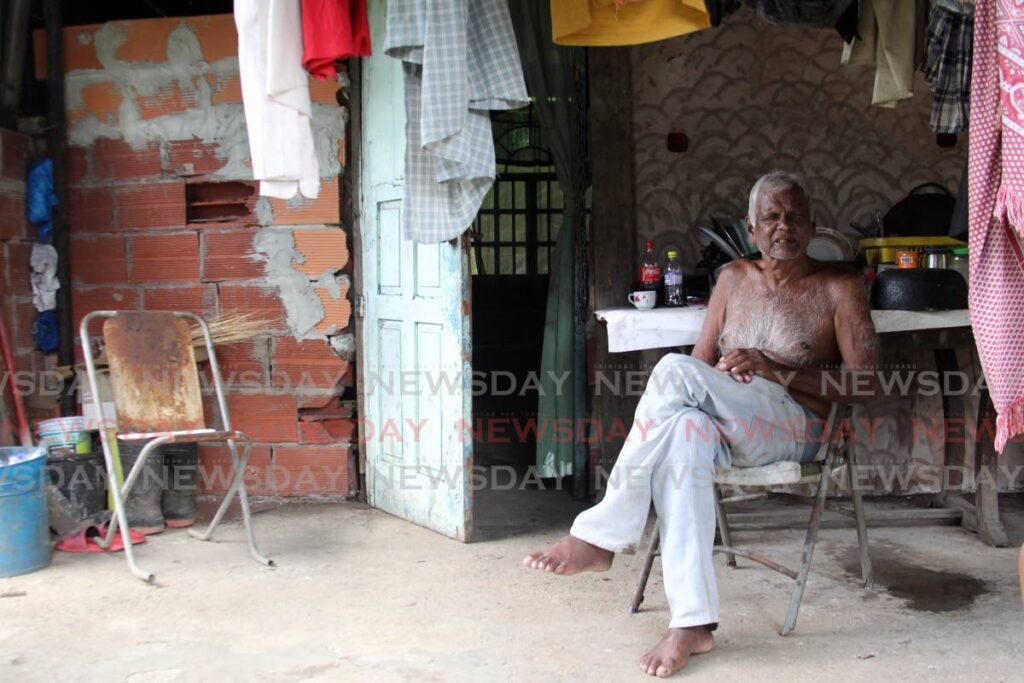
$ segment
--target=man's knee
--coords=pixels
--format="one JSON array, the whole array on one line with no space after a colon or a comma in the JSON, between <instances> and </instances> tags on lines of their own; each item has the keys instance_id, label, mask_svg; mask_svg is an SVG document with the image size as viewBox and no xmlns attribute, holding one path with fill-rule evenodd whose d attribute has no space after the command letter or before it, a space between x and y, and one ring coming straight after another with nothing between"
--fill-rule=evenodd
<instances>
[{"instance_id":1,"label":"man's knee","mask_svg":"<svg viewBox=\"0 0 1024 683\"><path fill-rule=\"evenodd\" d=\"M649 389L653 388L660 392L673 387L673 382L678 382L679 379L693 376L701 370L701 366L707 367L703 362L685 354L671 353L662 357L652 370L648 384Z\"/></svg>"},{"instance_id":2,"label":"man's knee","mask_svg":"<svg viewBox=\"0 0 1024 683\"><path fill-rule=\"evenodd\" d=\"M669 371L676 368L702 362L689 355L680 353L668 353L661 358L652 370L652 374Z\"/></svg>"}]
</instances>

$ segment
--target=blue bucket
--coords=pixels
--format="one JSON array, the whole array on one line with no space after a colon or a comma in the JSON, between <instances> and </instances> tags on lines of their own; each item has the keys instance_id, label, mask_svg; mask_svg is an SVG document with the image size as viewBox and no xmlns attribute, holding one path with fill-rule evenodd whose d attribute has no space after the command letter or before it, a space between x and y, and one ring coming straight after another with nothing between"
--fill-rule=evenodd
<instances>
[{"instance_id":1,"label":"blue bucket","mask_svg":"<svg viewBox=\"0 0 1024 683\"><path fill-rule=\"evenodd\" d=\"M45 450L41 448L17 447L2 447L0 451L0 577L8 577L28 573L48 566L51 561L51 550L46 500Z\"/></svg>"}]
</instances>

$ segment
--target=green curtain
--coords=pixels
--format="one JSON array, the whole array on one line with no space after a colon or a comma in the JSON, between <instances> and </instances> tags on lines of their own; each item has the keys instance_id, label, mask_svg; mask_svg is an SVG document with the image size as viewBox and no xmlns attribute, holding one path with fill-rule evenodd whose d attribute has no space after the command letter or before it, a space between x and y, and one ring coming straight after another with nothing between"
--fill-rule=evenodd
<instances>
[{"instance_id":1,"label":"green curtain","mask_svg":"<svg viewBox=\"0 0 1024 683\"><path fill-rule=\"evenodd\" d=\"M555 45L552 39L549 3L543 0L510 0L510 8L528 91L534 102L544 142L551 154L564 199L563 217L551 263L541 366L541 389L538 405L537 465L540 477L562 477L573 473L574 451L581 445L565 437L566 429L553 429L555 424L574 424L584 413L582 390L585 370L584 310L580 310L580 301L585 302L585 196L589 181L589 171L586 161L586 114L584 92L585 54L582 49Z\"/></svg>"}]
</instances>

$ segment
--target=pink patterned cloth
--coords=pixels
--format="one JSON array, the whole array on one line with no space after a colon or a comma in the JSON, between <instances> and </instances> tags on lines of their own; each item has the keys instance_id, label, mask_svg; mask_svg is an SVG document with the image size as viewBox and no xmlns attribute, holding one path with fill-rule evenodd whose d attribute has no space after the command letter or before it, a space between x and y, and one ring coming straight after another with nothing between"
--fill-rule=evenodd
<instances>
[{"instance_id":1,"label":"pink patterned cloth","mask_svg":"<svg viewBox=\"0 0 1024 683\"><path fill-rule=\"evenodd\" d=\"M979 0L976 6L969 153L970 310L974 334L990 394L997 413L995 449L1001 453L1008 439L1024 431L1024 253L1020 237L1024 227L1024 0Z\"/></svg>"}]
</instances>

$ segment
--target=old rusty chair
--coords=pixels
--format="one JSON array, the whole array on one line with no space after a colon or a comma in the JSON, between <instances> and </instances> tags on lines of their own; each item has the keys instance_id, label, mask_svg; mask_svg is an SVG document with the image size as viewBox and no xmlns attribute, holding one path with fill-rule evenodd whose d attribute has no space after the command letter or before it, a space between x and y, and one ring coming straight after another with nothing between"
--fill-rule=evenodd
<instances>
[{"instance_id":1,"label":"old rusty chair","mask_svg":"<svg viewBox=\"0 0 1024 683\"><path fill-rule=\"evenodd\" d=\"M109 548L119 527L126 559L132 573L148 582L153 582L155 575L138 567L135 561L125 508L125 499L144 469L145 462L162 444L178 442L227 442L234 471L231 485L205 532L190 530L192 537L209 541L237 493L239 499L250 553L259 562L270 567L274 564L256 548L244 479L251 443L247 435L232 428L221 377L208 325L201 317L185 312L131 312L97 311L85 315L80 326L80 335L92 397L99 397L97 363L91 351L89 324L94 319L104 319L102 332L117 414L117 429L103 423L100 433L108 479L114 504L114 514L105 536L99 540L100 547ZM208 428L205 423L198 371L188 320L196 323L203 334L223 429ZM147 442L121 485L117 486L114 446L117 440ZM238 453L238 442L242 443L242 453Z\"/></svg>"},{"instance_id":2,"label":"old rusty chair","mask_svg":"<svg viewBox=\"0 0 1024 683\"><path fill-rule=\"evenodd\" d=\"M794 629L806 584L820 524L825 507L830 475L841 472L842 465L836 459L844 460L851 484L853 512L836 505L827 505L831 509L854 517L858 536L863 584L867 588L872 586L872 569L869 555L866 524L861 493L856 484L856 461L854 449L846 447L845 428L849 423L851 406L835 402L832 406L824 433L828 436L823 441L815 460L809 463L780 462L760 467L738 468L717 468L714 481L716 510L721 544L714 547L713 552L726 554L728 567L736 567L736 556L745 557L796 581L781 634L786 636ZM799 569L795 571L761 555L740 550L733 546L725 504L755 498L766 494L734 496L723 500L720 487L727 486L742 490L749 487L763 489L817 483ZM656 520L637 587L629 610L631 614L639 610L655 558L659 556L660 534Z\"/></svg>"}]
</instances>

